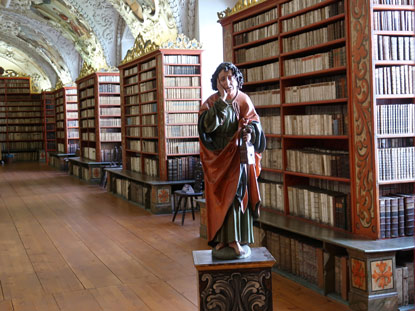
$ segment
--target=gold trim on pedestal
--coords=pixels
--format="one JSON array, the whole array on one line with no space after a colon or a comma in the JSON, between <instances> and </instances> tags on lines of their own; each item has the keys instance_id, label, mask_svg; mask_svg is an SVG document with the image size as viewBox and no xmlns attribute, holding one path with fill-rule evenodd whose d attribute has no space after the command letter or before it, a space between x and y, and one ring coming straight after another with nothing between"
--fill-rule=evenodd
<instances>
[{"instance_id":1,"label":"gold trim on pedestal","mask_svg":"<svg viewBox=\"0 0 415 311\"><path fill-rule=\"evenodd\" d=\"M217 13L219 20L221 20L229 16L237 13L248 8L258 4L267 0L239 0L232 9L228 8L226 10Z\"/></svg>"}]
</instances>

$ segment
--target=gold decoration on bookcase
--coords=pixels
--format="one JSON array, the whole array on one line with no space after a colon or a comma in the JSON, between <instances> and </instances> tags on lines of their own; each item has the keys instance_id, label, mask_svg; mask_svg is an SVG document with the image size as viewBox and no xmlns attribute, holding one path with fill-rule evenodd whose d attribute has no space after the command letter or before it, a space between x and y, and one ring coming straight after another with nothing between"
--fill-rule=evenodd
<instances>
[{"instance_id":1,"label":"gold decoration on bookcase","mask_svg":"<svg viewBox=\"0 0 415 311\"><path fill-rule=\"evenodd\" d=\"M11 69L6 69L2 75L4 77L29 77L29 76L16 71Z\"/></svg>"},{"instance_id":2,"label":"gold decoration on bookcase","mask_svg":"<svg viewBox=\"0 0 415 311\"><path fill-rule=\"evenodd\" d=\"M201 43L200 43L195 39L192 40L183 34L179 34L174 41L172 40L167 41L161 44L160 48L169 49L194 49L194 50L203 48Z\"/></svg>"},{"instance_id":3,"label":"gold decoration on bookcase","mask_svg":"<svg viewBox=\"0 0 415 311\"><path fill-rule=\"evenodd\" d=\"M59 79L56 84L54 89L55 91L63 87L63 82Z\"/></svg>"},{"instance_id":4,"label":"gold decoration on bookcase","mask_svg":"<svg viewBox=\"0 0 415 311\"><path fill-rule=\"evenodd\" d=\"M96 71L95 68L91 67L93 66L84 61L81 69L80 74L77 80L82 78L86 76L95 72Z\"/></svg>"},{"instance_id":5,"label":"gold decoration on bookcase","mask_svg":"<svg viewBox=\"0 0 415 311\"><path fill-rule=\"evenodd\" d=\"M145 40L141 34L142 33L140 33L135 40L134 46L130 49L128 51L124 59L122 60L121 65L125 63L127 63L144 55L159 49L159 46L150 40Z\"/></svg>"},{"instance_id":6,"label":"gold decoration on bookcase","mask_svg":"<svg viewBox=\"0 0 415 311\"><path fill-rule=\"evenodd\" d=\"M217 13L219 20L221 20L229 16L239 12L253 6L263 2L267 0L239 0L231 10L229 7L225 10Z\"/></svg>"}]
</instances>

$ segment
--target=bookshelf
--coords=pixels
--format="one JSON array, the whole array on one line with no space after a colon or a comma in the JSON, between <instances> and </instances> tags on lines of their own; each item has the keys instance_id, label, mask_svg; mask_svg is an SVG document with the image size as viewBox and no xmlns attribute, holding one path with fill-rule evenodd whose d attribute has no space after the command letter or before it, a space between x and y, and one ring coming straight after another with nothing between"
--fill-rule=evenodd
<instances>
[{"instance_id":1,"label":"bookshelf","mask_svg":"<svg viewBox=\"0 0 415 311\"><path fill-rule=\"evenodd\" d=\"M44 128L43 129L44 147L46 159L46 163L49 163L50 155L51 152L57 152L57 141L56 134L57 136L56 122L55 101L53 92L49 91L43 91L42 94L42 108L43 124Z\"/></svg>"},{"instance_id":2,"label":"bookshelf","mask_svg":"<svg viewBox=\"0 0 415 311\"><path fill-rule=\"evenodd\" d=\"M75 154L79 146L79 127L78 104L77 88L74 86L63 86L54 91L54 95L56 103L57 136L57 152L60 154Z\"/></svg>"},{"instance_id":3,"label":"bookshelf","mask_svg":"<svg viewBox=\"0 0 415 311\"><path fill-rule=\"evenodd\" d=\"M280 223L269 221L275 217L314 227L317 232L327 230L343 234L350 239L387 241L382 239L394 237L397 247L388 253L384 248L378 251L386 258L387 268L395 271L395 256L401 249L404 254L408 245L412 250L413 220L412 201L415 193L413 108L414 102L414 31L413 27L415 5L412 0L396 3L374 3L368 0L351 1L317 0L306 1L238 1L234 8L218 14L223 28L224 45L224 60L234 62L243 73L245 81L243 91L250 95L259 114L267 139L267 148L263 155L260 188L263 199L263 212L259 221L271 231L280 231ZM380 287L372 277L378 272L371 262L382 262L379 257L367 255L363 243L360 249L352 249L348 246L334 247L328 242L322 244L323 251L329 249L325 273L332 276L337 258L348 255L350 279L347 284L350 288L347 299L353 310L360 302L370 311L380 307L380 292L396 293L395 284ZM326 277L319 285L327 294L335 290L333 277ZM384 227L388 223L396 229L398 220L407 227L386 237ZM364 281L358 281L357 268L365 265ZM384 214L382 205L389 205L390 212ZM391 28L377 28L376 23L389 25ZM283 228L284 234L290 236L291 228ZM304 239L308 234L296 232ZM369 295L375 295L374 301L369 301ZM396 306L391 298L391 311ZM323 240L316 235L317 242Z\"/></svg>"},{"instance_id":4,"label":"bookshelf","mask_svg":"<svg viewBox=\"0 0 415 311\"><path fill-rule=\"evenodd\" d=\"M88 160L98 162L109 162L114 160L116 153L121 146L121 128L120 95L120 81L118 72L95 72L76 80L79 105L78 109L79 117L79 132L81 157Z\"/></svg>"},{"instance_id":5,"label":"bookshelf","mask_svg":"<svg viewBox=\"0 0 415 311\"><path fill-rule=\"evenodd\" d=\"M156 48L155 50L120 66L121 78L123 141L123 167L127 170L158 178L162 181L173 180L184 180L193 179L193 167L199 154L199 147L197 126L198 111L201 104L201 50L191 49L172 49Z\"/></svg>"},{"instance_id":6,"label":"bookshelf","mask_svg":"<svg viewBox=\"0 0 415 311\"><path fill-rule=\"evenodd\" d=\"M39 158L39 151L43 149L43 133L42 110L42 99L40 94L30 94L30 77L0 77L0 138L3 157L19 161L37 161Z\"/></svg>"}]
</instances>

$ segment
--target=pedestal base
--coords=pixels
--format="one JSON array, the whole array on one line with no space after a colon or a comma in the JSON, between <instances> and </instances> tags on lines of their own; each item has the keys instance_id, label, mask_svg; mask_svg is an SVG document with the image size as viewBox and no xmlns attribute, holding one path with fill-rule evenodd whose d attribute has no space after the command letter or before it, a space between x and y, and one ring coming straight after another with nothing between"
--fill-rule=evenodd
<instances>
[{"instance_id":1,"label":"pedestal base","mask_svg":"<svg viewBox=\"0 0 415 311\"><path fill-rule=\"evenodd\" d=\"M265 247L260 248L251 248L252 253L250 257L242 259L230 260L219 260L212 257L212 250L200 251L193 251L194 264L198 272L198 277L199 299L200 310L211 310L213 305L221 305L223 310L254 310L254 305L256 310L273 310L272 293L272 274L271 269L275 262L275 260Z\"/></svg>"}]
</instances>

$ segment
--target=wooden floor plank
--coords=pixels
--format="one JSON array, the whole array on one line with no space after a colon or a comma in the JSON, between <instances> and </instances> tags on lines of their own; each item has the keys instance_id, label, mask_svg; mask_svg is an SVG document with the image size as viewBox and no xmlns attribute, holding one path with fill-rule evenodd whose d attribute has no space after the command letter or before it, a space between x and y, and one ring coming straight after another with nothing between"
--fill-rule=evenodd
<instances>
[{"instance_id":1,"label":"wooden floor plank","mask_svg":"<svg viewBox=\"0 0 415 311\"><path fill-rule=\"evenodd\" d=\"M58 311L60 310L53 296L49 294L45 295L28 298L16 298L12 300L14 311Z\"/></svg>"},{"instance_id":2,"label":"wooden floor plank","mask_svg":"<svg viewBox=\"0 0 415 311\"><path fill-rule=\"evenodd\" d=\"M0 301L0 311L14 311L12 304L13 303L9 300L2 300L4 301Z\"/></svg>"},{"instance_id":3,"label":"wooden floor plank","mask_svg":"<svg viewBox=\"0 0 415 311\"><path fill-rule=\"evenodd\" d=\"M83 291L67 292L57 293L53 295L61 311L103 311L99 304L91 293L87 290L81 290Z\"/></svg>"},{"instance_id":4,"label":"wooden floor plank","mask_svg":"<svg viewBox=\"0 0 415 311\"><path fill-rule=\"evenodd\" d=\"M83 289L82 285L54 245L45 231L26 206L22 198L17 197L15 198L6 198L4 201L12 217L32 265L46 293L53 293L65 291L70 291ZM27 198L29 200L33 197L31 196Z\"/></svg>"},{"instance_id":5,"label":"wooden floor plank","mask_svg":"<svg viewBox=\"0 0 415 311\"><path fill-rule=\"evenodd\" d=\"M208 249L206 240L199 238L199 224L198 213L195 222L191 218L191 213L187 214L184 226L177 221L173 223L170 215L152 215L147 211L119 197L113 195L96 185L90 185L76 178L37 163L15 163L0 168L0 311L51 311L174 310L187 311L198 310L197 279L192 257L192 250ZM273 291L274 311L346 311L347 307L283 277L273 273ZM78 281L79 287L60 279L69 272ZM52 285L58 289L53 292Z\"/></svg>"},{"instance_id":6,"label":"wooden floor plank","mask_svg":"<svg viewBox=\"0 0 415 311\"><path fill-rule=\"evenodd\" d=\"M148 311L152 310L148 308L140 298L138 298L130 288L126 286L111 286L113 287L108 287L88 290L95 298L98 302L101 307L104 311L112 311L116 310L129 311Z\"/></svg>"},{"instance_id":7,"label":"wooden floor plank","mask_svg":"<svg viewBox=\"0 0 415 311\"><path fill-rule=\"evenodd\" d=\"M141 278L128 283L128 285L135 293L151 310L164 311L167 307L169 311L180 311L187 310L185 311L199 310L199 308L164 281L157 278Z\"/></svg>"},{"instance_id":8,"label":"wooden floor plank","mask_svg":"<svg viewBox=\"0 0 415 311\"><path fill-rule=\"evenodd\" d=\"M121 284L120 280L90 250L69 227L66 223L51 210L48 206L56 204L57 205L62 204L53 193L46 195L32 197L25 202L32 213L41 224L43 228L48 234L53 243L70 267L85 288L95 288Z\"/></svg>"}]
</instances>

